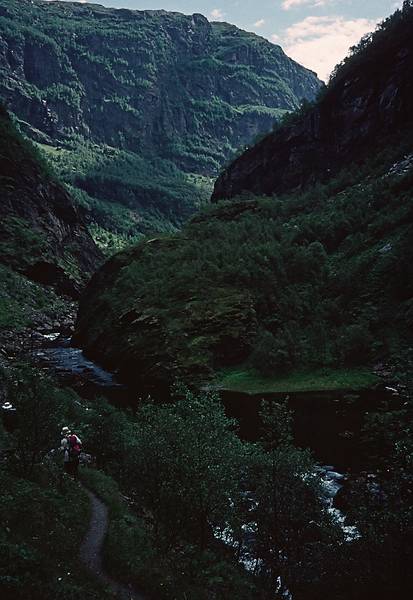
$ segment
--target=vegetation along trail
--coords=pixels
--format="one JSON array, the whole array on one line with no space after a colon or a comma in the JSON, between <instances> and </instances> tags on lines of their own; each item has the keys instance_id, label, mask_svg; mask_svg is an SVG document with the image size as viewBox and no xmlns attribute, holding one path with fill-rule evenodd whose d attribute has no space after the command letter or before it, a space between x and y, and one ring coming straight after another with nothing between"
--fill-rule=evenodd
<instances>
[{"instance_id":1,"label":"vegetation along trail","mask_svg":"<svg viewBox=\"0 0 413 600\"><path fill-rule=\"evenodd\" d=\"M108 528L108 508L97 496L84 487L84 492L88 495L91 506L91 515L89 528L80 548L80 559L92 573L111 589L120 600L144 600L143 596L130 588L115 581L106 575L103 568L103 563L102 550L106 533Z\"/></svg>"}]
</instances>

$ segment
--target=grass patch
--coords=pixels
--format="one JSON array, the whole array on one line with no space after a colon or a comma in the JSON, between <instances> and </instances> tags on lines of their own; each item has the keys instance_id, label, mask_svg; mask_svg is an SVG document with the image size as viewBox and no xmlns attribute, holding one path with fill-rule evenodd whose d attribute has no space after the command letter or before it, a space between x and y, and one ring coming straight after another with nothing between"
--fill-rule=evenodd
<instances>
[{"instance_id":1,"label":"grass patch","mask_svg":"<svg viewBox=\"0 0 413 600\"><path fill-rule=\"evenodd\" d=\"M117 516L128 510L127 509L126 503L121 499L118 485L113 478L104 474L103 472L95 469L87 468L83 468L79 473L81 481L103 501L108 507L111 516Z\"/></svg>"},{"instance_id":2,"label":"grass patch","mask_svg":"<svg viewBox=\"0 0 413 600\"><path fill-rule=\"evenodd\" d=\"M42 151L47 155L54 157L65 151L63 148L58 147L38 142L34 142L35 147L36 147L41 151Z\"/></svg>"},{"instance_id":3,"label":"grass patch","mask_svg":"<svg viewBox=\"0 0 413 600\"><path fill-rule=\"evenodd\" d=\"M252 369L233 369L220 372L216 380L216 387L221 390L244 392L248 394L271 393L282 393L322 391L331 391L347 389L357 390L367 388L377 383L379 378L366 369L358 368L337 370L325 368L311 371L295 372L282 376L265 377Z\"/></svg>"}]
</instances>

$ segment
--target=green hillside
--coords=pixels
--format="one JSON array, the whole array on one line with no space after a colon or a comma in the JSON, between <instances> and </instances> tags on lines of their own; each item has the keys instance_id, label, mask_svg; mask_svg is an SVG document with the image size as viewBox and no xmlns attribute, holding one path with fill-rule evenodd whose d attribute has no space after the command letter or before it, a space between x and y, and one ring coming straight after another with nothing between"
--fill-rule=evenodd
<instances>
[{"instance_id":1,"label":"green hillside","mask_svg":"<svg viewBox=\"0 0 413 600\"><path fill-rule=\"evenodd\" d=\"M108 252L135 240L143 231L175 231L210 195L213 179L226 161L258 135L269 131L282 114L297 107L302 98L314 98L321 84L314 74L288 58L280 47L225 23L210 23L201 15L188 16L162 11L135 11L108 9L90 4L20 0L0 0L0 95L18 118L23 131L39 144L61 178L69 185L86 213L96 241Z\"/></svg>"},{"instance_id":2,"label":"green hillside","mask_svg":"<svg viewBox=\"0 0 413 600\"><path fill-rule=\"evenodd\" d=\"M148 240L112 259L93 279L81 301L77 337L90 353L136 380L137 372L141 381L171 381L176 377L208 379L217 369L234 365L256 368L265 375L282 375L294 369L369 365L383 357L399 352L408 343L412 317L412 259L411 248L413 199L411 166L389 175L389 167L404 156L406 145L393 147L393 157L388 163L388 147L380 164L366 167L364 171L350 170L325 185L319 185L304 193L276 198L247 198L221 204L198 215L178 235ZM410 145L410 135L406 135L406 144Z\"/></svg>"}]
</instances>

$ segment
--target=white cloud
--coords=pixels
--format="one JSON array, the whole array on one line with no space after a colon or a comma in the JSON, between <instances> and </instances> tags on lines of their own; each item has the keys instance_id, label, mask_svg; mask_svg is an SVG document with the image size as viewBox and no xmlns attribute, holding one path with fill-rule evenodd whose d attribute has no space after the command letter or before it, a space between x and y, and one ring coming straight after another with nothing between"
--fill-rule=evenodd
<instances>
[{"instance_id":1,"label":"white cloud","mask_svg":"<svg viewBox=\"0 0 413 600\"><path fill-rule=\"evenodd\" d=\"M289 27L282 38L283 48L287 54L298 62L315 71L321 79L326 80L334 67L339 62L347 55L349 48L357 43L363 35L374 30L377 24L381 19L375 20L360 18L346 20L343 16L311 16Z\"/></svg>"},{"instance_id":2,"label":"white cloud","mask_svg":"<svg viewBox=\"0 0 413 600\"><path fill-rule=\"evenodd\" d=\"M275 33L270 36L270 41L274 43L275 43L279 42L281 38L280 37L278 34Z\"/></svg>"},{"instance_id":3,"label":"white cloud","mask_svg":"<svg viewBox=\"0 0 413 600\"><path fill-rule=\"evenodd\" d=\"M210 12L209 16L212 20L217 21L221 21L224 19L225 13L219 8L215 8Z\"/></svg>"},{"instance_id":4,"label":"white cloud","mask_svg":"<svg viewBox=\"0 0 413 600\"><path fill-rule=\"evenodd\" d=\"M321 7L331 3L334 0L283 0L282 5L283 10L289 10L293 8L304 6L315 7Z\"/></svg>"},{"instance_id":5,"label":"white cloud","mask_svg":"<svg viewBox=\"0 0 413 600\"><path fill-rule=\"evenodd\" d=\"M254 23L254 27L257 28L261 28L265 23L265 19L261 19L259 20Z\"/></svg>"}]
</instances>

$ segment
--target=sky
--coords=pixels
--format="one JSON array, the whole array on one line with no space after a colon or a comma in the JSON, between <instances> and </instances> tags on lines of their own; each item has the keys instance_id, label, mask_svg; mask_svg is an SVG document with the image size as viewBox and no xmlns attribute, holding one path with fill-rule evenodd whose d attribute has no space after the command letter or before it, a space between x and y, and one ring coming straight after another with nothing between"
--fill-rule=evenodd
<instances>
[{"instance_id":1,"label":"sky","mask_svg":"<svg viewBox=\"0 0 413 600\"><path fill-rule=\"evenodd\" d=\"M242 29L254 32L281 46L289 56L317 73L320 78L326 81L331 71L337 63L345 57L350 47L358 42L363 35L374 30L377 24L402 4L402 0L97 0L98 4L117 8L144 9L162 9L180 12L187 14L200 13L204 15L211 21L224 21L235 24Z\"/></svg>"}]
</instances>

